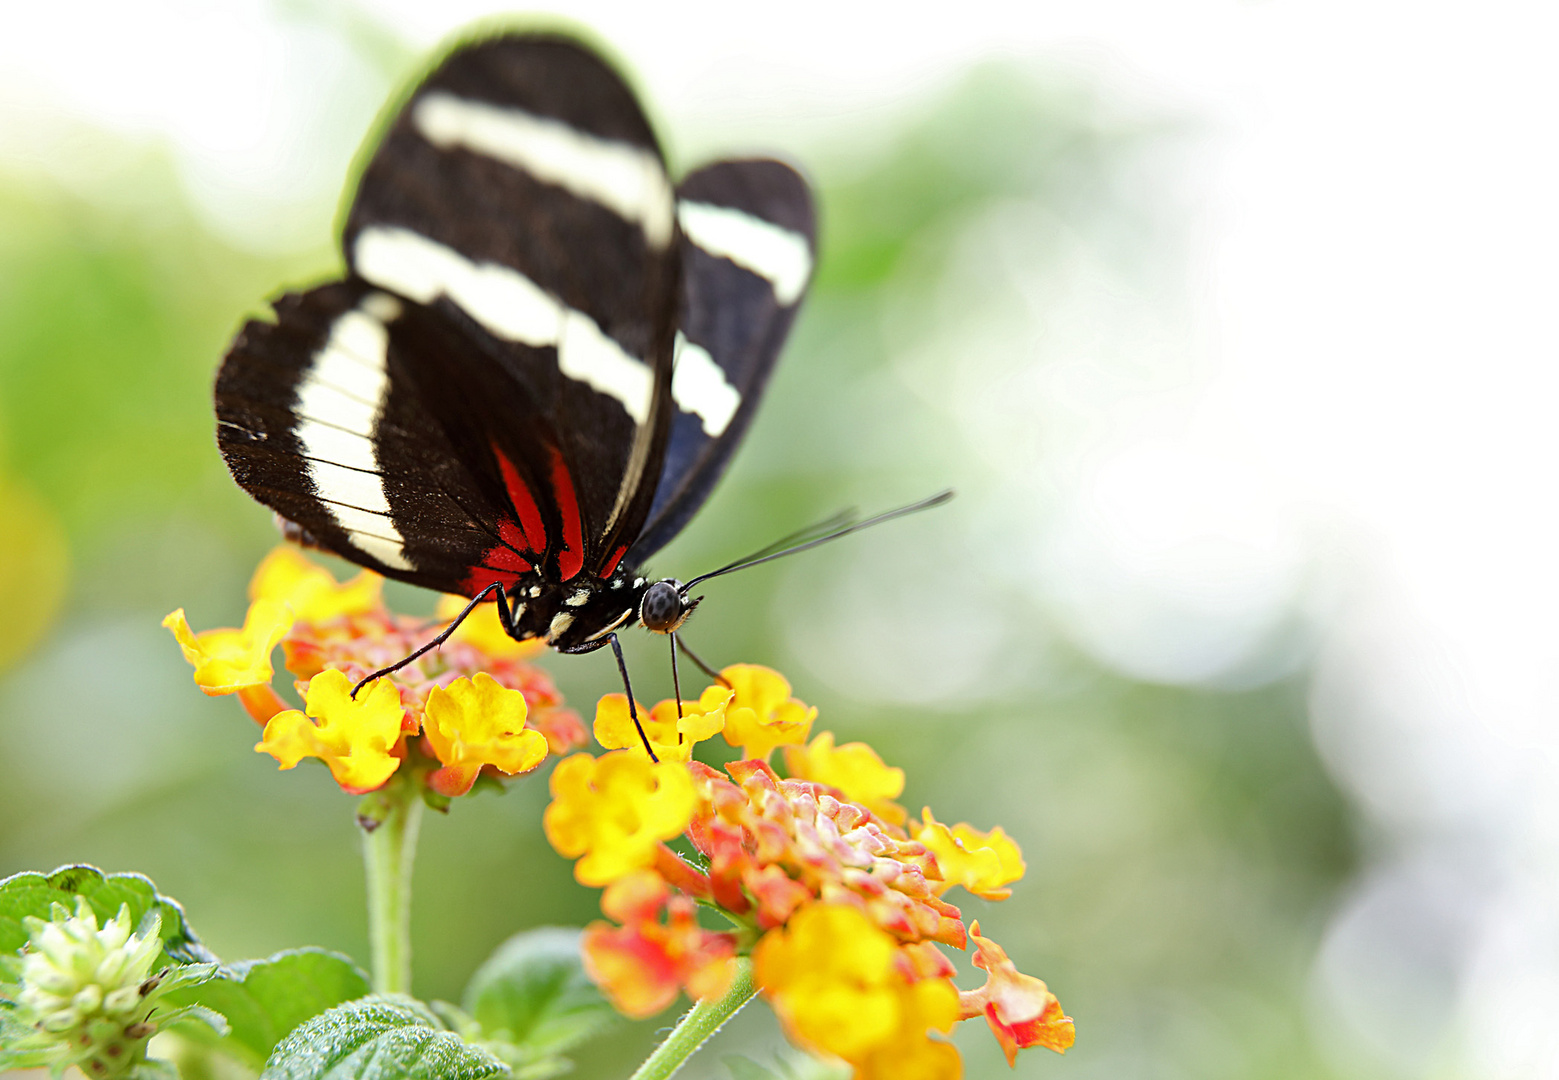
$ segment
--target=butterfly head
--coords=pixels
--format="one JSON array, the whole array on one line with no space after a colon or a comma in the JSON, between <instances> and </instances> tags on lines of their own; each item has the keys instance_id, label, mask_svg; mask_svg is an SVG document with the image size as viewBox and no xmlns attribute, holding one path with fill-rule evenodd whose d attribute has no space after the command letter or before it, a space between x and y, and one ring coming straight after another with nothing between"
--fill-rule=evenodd
<instances>
[{"instance_id":1,"label":"butterfly head","mask_svg":"<svg viewBox=\"0 0 1559 1080\"><path fill-rule=\"evenodd\" d=\"M684 585L676 579L663 579L652 584L645 591L640 601L639 620L646 629L659 633L671 633L679 629L703 597L687 598Z\"/></svg>"}]
</instances>

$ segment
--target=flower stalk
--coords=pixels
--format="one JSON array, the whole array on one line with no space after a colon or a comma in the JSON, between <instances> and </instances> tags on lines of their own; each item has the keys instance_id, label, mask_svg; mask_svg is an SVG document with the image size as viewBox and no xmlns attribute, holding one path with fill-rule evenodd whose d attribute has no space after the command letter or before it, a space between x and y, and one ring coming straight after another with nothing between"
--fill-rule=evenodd
<instances>
[{"instance_id":1,"label":"flower stalk","mask_svg":"<svg viewBox=\"0 0 1559 1080\"><path fill-rule=\"evenodd\" d=\"M365 797L359 807L357 821L363 832L363 849L366 875L372 980L375 992L410 994L412 981L410 919L413 864L424 803L414 785L397 779Z\"/></svg>"},{"instance_id":2,"label":"flower stalk","mask_svg":"<svg viewBox=\"0 0 1559 1080\"><path fill-rule=\"evenodd\" d=\"M736 969L728 990L720 997L696 1002L659 1046L632 1075L631 1080L666 1080L676 1074L691 1055L696 1051L755 996L757 990L750 961L744 958L734 962Z\"/></svg>"}]
</instances>

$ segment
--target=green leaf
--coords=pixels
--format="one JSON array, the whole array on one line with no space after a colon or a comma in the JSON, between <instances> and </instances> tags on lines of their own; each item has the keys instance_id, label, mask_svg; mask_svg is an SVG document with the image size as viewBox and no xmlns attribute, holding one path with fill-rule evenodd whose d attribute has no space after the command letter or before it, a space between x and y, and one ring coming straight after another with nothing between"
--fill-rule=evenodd
<instances>
[{"instance_id":1,"label":"green leaf","mask_svg":"<svg viewBox=\"0 0 1559 1080\"><path fill-rule=\"evenodd\" d=\"M215 963L201 963L175 966L164 970L157 982L157 987L164 993L186 987L196 986L220 977L221 966Z\"/></svg>"},{"instance_id":2,"label":"green leaf","mask_svg":"<svg viewBox=\"0 0 1559 1080\"><path fill-rule=\"evenodd\" d=\"M223 1015L202 1005L191 1004L182 1006L167 1012L158 1012L154 1018L159 1027L179 1025L200 1026L220 1036L228 1035L230 1028Z\"/></svg>"},{"instance_id":3,"label":"green leaf","mask_svg":"<svg viewBox=\"0 0 1559 1080\"><path fill-rule=\"evenodd\" d=\"M541 928L516 935L503 943L472 977L464 996L464 1008L479 1024L483 1038L510 1044L528 1061L552 1057L584 1041L620 1017L585 974L580 958L579 931L561 928Z\"/></svg>"},{"instance_id":4,"label":"green leaf","mask_svg":"<svg viewBox=\"0 0 1559 1080\"><path fill-rule=\"evenodd\" d=\"M261 1080L471 1080L511 1076L508 1067L488 1052L464 1042L455 1034L441 1028L436 1016L423 1004L401 996L374 996L339 1005L302 1024L281 1041L267 1063Z\"/></svg>"},{"instance_id":5,"label":"green leaf","mask_svg":"<svg viewBox=\"0 0 1559 1080\"><path fill-rule=\"evenodd\" d=\"M143 875L128 873L105 874L91 865L64 866L47 875L35 872L20 873L0 881L0 953L16 953L27 943L29 936L22 919L29 916L50 920L52 903L60 903L73 912L77 895L85 898L102 923L115 917L123 903L129 906L132 925L139 926L147 914L155 910L161 917L160 934L166 961L174 964L210 962L216 959L194 935L179 904L157 892L152 882Z\"/></svg>"},{"instance_id":6,"label":"green leaf","mask_svg":"<svg viewBox=\"0 0 1559 1080\"><path fill-rule=\"evenodd\" d=\"M257 1069L263 1065L281 1039L305 1021L338 1004L368 995L370 988L367 976L346 956L320 949L306 948L279 953L268 958L221 966L215 980L170 992L166 1000L178 1004L203 1006L225 1016L231 1031L221 1039L208 1028L191 1025L180 1032L194 1042L215 1046Z\"/></svg>"}]
</instances>

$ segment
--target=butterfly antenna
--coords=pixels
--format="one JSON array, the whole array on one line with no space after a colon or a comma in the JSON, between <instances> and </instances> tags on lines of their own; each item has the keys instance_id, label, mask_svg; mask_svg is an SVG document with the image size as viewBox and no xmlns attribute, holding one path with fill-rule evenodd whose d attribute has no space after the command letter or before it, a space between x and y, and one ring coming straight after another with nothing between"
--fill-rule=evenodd
<instances>
[{"instance_id":1,"label":"butterfly antenna","mask_svg":"<svg viewBox=\"0 0 1559 1080\"><path fill-rule=\"evenodd\" d=\"M689 590L703 581L804 551L876 525L946 503L954 497L954 490L948 489L920 501L888 511L865 520L855 521L853 512L846 512L797 532L750 555L710 572L697 576L682 586L680 592L685 595ZM810 535L821 531L822 535Z\"/></svg>"},{"instance_id":2,"label":"butterfly antenna","mask_svg":"<svg viewBox=\"0 0 1559 1080\"><path fill-rule=\"evenodd\" d=\"M752 561L811 540L853 524L859 519L859 511L853 507L838 512L825 519L797 530L735 561L731 566Z\"/></svg>"}]
</instances>

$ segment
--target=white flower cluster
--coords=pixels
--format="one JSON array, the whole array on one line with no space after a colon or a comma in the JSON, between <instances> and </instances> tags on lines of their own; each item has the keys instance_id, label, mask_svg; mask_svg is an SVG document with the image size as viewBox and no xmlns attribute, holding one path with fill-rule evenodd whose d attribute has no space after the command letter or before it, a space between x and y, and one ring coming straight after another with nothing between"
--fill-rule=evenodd
<instances>
[{"instance_id":1,"label":"white flower cluster","mask_svg":"<svg viewBox=\"0 0 1559 1080\"><path fill-rule=\"evenodd\" d=\"M192 1022L208 1025L218 1035L226 1035L229 1026L221 1015L199 1004L169 1005L164 998L172 990L196 986L219 977L216 963L177 963L152 971L163 957L160 914L154 909L134 933L130 906L122 905L114 918L99 926L98 916L84 897L77 896L74 915L62 903L51 904L51 919L24 918L30 941L19 953L0 957L0 1069L48 1067L56 1078L73 1065L94 1080L108 1080L169 1075L166 1063L148 1063L147 1045L151 1035L173 1023Z\"/></svg>"},{"instance_id":2,"label":"white flower cluster","mask_svg":"<svg viewBox=\"0 0 1559 1080\"><path fill-rule=\"evenodd\" d=\"M54 920L27 919L31 942L21 964L22 988L17 1000L43 1031L55 1034L82 1032L98 1043L104 1036L138 1038L151 1033L136 1030L150 1012L151 970L161 951L158 917L154 914L144 934L132 933L128 905L122 905L116 917L99 929L97 917L84 898L78 898L75 916L56 904Z\"/></svg>"}]
</instances>

